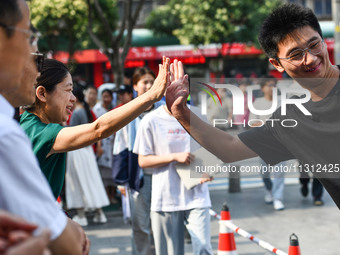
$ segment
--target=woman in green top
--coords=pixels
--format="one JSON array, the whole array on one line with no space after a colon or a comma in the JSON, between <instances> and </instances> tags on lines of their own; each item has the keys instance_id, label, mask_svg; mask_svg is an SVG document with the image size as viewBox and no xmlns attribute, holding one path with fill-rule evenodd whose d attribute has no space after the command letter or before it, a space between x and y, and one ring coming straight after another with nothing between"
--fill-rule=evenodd
<instances>
[{"instance_id":1,"label":"woman in green top","mask_svg":"<svg viewBox=\"0 0 340 255\"><path fill-rule=\"evenodd\" d=\"M72 92L73 87L72 78L67 67L62 63L56 60L49 59L45 60L43 69L40 76L37 78L36 89L36 101L32 106L26 107L26 111L21 116L20 123L32 142L33 150L37 157L41 168L50 183L54 195L57 199L61 191L65 174L66 162L66 152L81 148L93 144L99 140L107 137L120 129L138 116L157 101L161 99L169 82L169 59L163 56L163 64L159 66L159 73L152 88L148 92L126 104L103 115L94 122L72 127L63 127L61 124L66 121L70 115L76 99Z\"/></svg>"}]
</instances>

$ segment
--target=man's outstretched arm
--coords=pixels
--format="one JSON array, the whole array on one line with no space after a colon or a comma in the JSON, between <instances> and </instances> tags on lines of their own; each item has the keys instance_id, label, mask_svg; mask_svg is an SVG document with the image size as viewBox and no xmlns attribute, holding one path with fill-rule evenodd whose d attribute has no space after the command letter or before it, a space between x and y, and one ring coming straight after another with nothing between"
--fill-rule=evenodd
<instances>
[{"instance_id":1,"label":"man's outstretched arm","mask_svg":"<svg viewBox=\"0 0 340 255\"><path fill-rule=\"evenodd\" d=\"M174 60L174 63L170 65L171 77L171 82L166 91L166 103L168 108L172 114L195 140L205 148L223 161L226 162L232 162L254 157L259 156L249 148L237 137L232 136L227 133L212 126L202 120L190 111L186 104L189 93L189 88L188 75L184 74L183 64L180 61Z\"/></svg>"}]
</instances>

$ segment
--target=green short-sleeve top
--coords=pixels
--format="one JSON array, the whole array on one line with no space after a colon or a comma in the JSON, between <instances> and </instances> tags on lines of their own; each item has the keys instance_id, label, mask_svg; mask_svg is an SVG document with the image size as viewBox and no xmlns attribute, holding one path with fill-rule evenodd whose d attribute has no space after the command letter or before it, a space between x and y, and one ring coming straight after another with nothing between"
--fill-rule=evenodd
<instances>
[{"instance_id":1,"label":"green short-sleeve top","mask_svg":"<svg viewBox=\"0 0 340 255\"><path fill-rule=\"evenodd\" d=\"M57 153L50 155L47 159L46 157L51 150L52 147L58 134L63 127L59 124L53 123L48 124L42 123L40 119L34 114L30 113L26 111L22 115L20 119L20 124L23 129L26 133L30 139L32 143L34 153L38 160L40 167L47 179L50 185L55 198L59 196L63 185L66 168L66 153Z\"/></svg>"}]
</instances>

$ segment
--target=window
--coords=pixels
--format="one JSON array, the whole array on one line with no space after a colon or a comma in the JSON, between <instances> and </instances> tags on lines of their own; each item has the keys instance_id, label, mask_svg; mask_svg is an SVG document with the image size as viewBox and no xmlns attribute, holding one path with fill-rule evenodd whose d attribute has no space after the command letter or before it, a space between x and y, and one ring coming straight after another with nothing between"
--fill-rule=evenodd
<instances>
[{"instance_id":1,"label":"window","mask_svg":"<svg viewBox=\"0 0 340 255\"><path fill-rule=\"evenodd\" d=\"M314 10L316 15L319 16L330 16L332 15L332 11L331 4L332 6L331 0L315 0L314 3Z\"/></svg>"},{"instance_id":2,"label":"window","mask_svg":"<svg viewBox=\"0 0 340 255\"><path fill-rule=\"evenodd\" d=\"M287 2L292 3L294 3L299 4L303 6L306 6L306 0L290 0Z\"/></svg>"}]
</instances>

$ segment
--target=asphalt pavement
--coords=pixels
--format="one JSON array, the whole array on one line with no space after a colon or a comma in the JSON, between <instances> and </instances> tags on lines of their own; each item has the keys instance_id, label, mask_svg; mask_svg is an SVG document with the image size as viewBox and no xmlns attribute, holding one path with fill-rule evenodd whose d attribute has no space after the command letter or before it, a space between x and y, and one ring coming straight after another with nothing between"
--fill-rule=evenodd
<instances>
[{"instance_id":1,"label":"asphalt pavement","mask_svg":"<svg viewBox=\"0 0 340 255\"><path fill-rule=\"evenodd\" d=\"M302 255L340 255L340 212L326 191L323 197L324 205L319 207L314 206L310 193L307 198L303 198L300 193L300 186L295 178L287 178L284 193L285 211L275 211L272 205L265 204L263 199L264 193L262 181L258 178L241 181L241 193L228 193L227 179L217 178L210 186L210 195L212 202L212 209L217 212L221 210L223 203L227 203L230 209L232 220L234 224L279 249L288 253L289 243L289 237L293 232L298 236ZM104 224L96 224L92 222L92 215L88 214L89 226L84 228L91 241L91 255L112 254L126 255L131 254L131 226L124 223L120 208L110 209L106 213L109 221ZM239 255L259 255L272 254L245 238L235 234L236 247ZM211 242L215 254L217 254L219 226L218 220L211 218ZM185 244L185 255L193 254L191 244Z\"/></svg>"}]
</instances>

